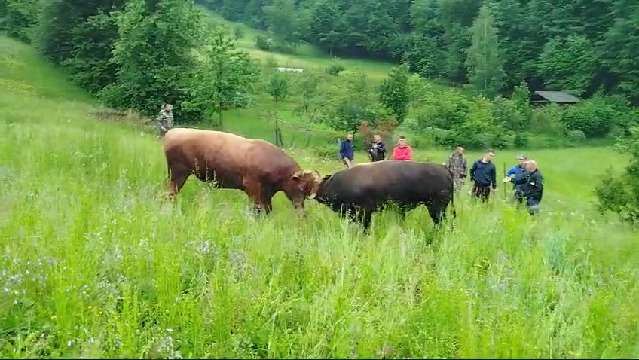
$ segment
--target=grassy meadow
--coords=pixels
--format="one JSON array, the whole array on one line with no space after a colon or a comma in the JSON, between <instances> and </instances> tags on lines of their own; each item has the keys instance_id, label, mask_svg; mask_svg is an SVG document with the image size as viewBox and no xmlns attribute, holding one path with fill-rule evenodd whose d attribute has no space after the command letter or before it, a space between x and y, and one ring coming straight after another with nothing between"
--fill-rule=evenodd
<instances>
[{"instance_id":1,"label":"grassy meadow","mask_svg":"<svg viewBox=\"0 0 639 360\"><path fill-rule=\"evenodd\" d=\"M464 190L455 201L458 216L450 227L435 232L424 208L416 209L403 222L391 211L376 215L369 235L317 203L307 200L307 217L299 220L282 193L275 198L273 216L258 218L250 214L248 198L239 191L214 189L191 178L174 204L164 200L166 170L161 145L152 132L133 122L98 121L91 114L98 106L26 46L0 37L0 260L0 357L149 357L639 357L639 238L635 229L595 212L593 188L607 168L622 169L625 160L609 148L584 148L533 151L547 180L541 215L533 219L507 201L501 188L488 205L475 204ZM291 148L286 150L304 167L329 173L342 168L337 161L320 160L304 148ZM419 150L416 159L443 162L447 154L439 150ZM498 170L514 161L515 151L497 152Z\"/></svg>"},{"instance_id":2,"label":"grassy meadow","mask_svg":"<svg viewBox=\"0 0 639 360\"><path fill-rule=\"evenodd\" d=\"M380 82L386 77L388 72L393 65L392 63L375 60L344 58L329 55L311 44L303 43L296 47L294 53L286 53L265 51L255 47L256 39L258 35L269 37L270 35L266 32L255 29L241 23L232 22L225 19L219 15L204 8L202 9L206 15L207 23L214 26L223 26L232 36L236 28L241 29L242 36L237 39L238 48L248 52L252 58L264 62L272 62L282 67L301 68L314 71L323 71L333 63L339 63L345 67L344 74L360 72L366 73L369 79Z\"/></svg>"}]
</instances>

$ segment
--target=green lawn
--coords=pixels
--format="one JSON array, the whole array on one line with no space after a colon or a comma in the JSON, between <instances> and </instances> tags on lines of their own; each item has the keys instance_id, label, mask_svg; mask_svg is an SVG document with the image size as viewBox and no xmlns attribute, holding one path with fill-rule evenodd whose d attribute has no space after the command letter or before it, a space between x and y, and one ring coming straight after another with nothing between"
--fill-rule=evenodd
<instances>
[{"instance_id":1,"label":"green lawn","mask_svg":"<svg viewBox=\"0 0 639 360\"><path fill-rule=\"evenodd\" d=\"M174 205L164 199L166 170L160 142L138 124L99 121L93 118L94 103L27 47L0 36L0 205L0 356L8 358L51 357L639 357L639 255L636 229L620 223L614 216L601 216L594 210L592 188L609 166L620 169L624 158L608 148L542 150L529 153L540 162L547 183L542 215L533 219L504 200L500 189L489 205L474 204L463 191L456 200L457 218L441 231L435 231L424 209L416 209L402 222L390 211L375 216L370 235L315 202L307 201L307 217L299 220L283 195L277 195L272 216L257 219L250 214L248 199L239 191L213 189L191 179ZM342 168L338 162L321 160L303 146L286 150L306 168L316 168L324 174ZM444 161L446 152L419 150L418 160ZM497 153L497 165L513 162L515 151Z\"/></svg>"},{"instance_id":2,"label":"green lawn","mask_svg":"<svg viewBox=\"0 0 639 360\"><path fill-rule=\"evenodd\" d=\"M306 43L302 44L296 48L294 53L285 53L269 52L258 49L255 45L255 40L258 35L268 36L265 32L254 29L246 25L238 23L234 23L224 19L218 15L204 9L206 15L206 19L209 24L221 26L230 34L234 34L234 29L238 27L242 29L243 36L237 42L239 48L248 52L252 58L263 62L270 61L274 61L277 65L282 67L303 68L306 70L323 71L331 64L336 61L345 67L343 74L361 72L366 73L369 78L373 81L380 81L387 76L389 70L394 64L386 62L373 60L332 57L315 47Z\"/></svg>"}]
</instances>

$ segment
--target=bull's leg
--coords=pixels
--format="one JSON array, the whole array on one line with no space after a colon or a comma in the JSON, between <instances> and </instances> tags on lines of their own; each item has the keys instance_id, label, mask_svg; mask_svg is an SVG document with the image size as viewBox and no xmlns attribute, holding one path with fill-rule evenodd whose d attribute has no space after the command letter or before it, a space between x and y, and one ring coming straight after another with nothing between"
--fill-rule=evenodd
<instances>
[{"instance_id":1,"label":"bull's leg","mask_svg":"<svg viewBox=\"0 0 639 360\"><path fill-rule=\"evenodd\" d=\"M174 199L177 194L181 189L184 185L189 175L188 173L175 172L171 172L170 177L168 184L168 193L169 199Z\"/></svg>"},{"instance_id":2,"label":"bull's leg","mask_svg":"<svg viewBox=\"0 0 639 360\"><path fill-rule=\"evenodd\" d=\"M265 209L264 199L262 186L259 182L249 179L244 179L243 184L245 191L254 204L254 211L259 215L263 209Z\"/></svg>"},{"instance_id":3,"label":"bull's leg","mask_svg":"<svg viewBox=\"0 0 639 360\"><path fill-rule=\"evenodd\" d=\"M432 204L427 207L432 220L434 224L438 227L445 217L445 211L446 207L438 204Z\"/></svg>"},{"instance_id":4,"label":"bull's leg","mask_svg":"<svg viewBox=\"0 0 639 360\"><path fill-rule=\"evenodd\" d=\"M263 189L261 202L267 215L268 214L272 211L272 198L275 194L269 189Z\"/></svg>"},{"instance_id":5,"label":"bull's leg","mask_svg":"<svg viewBox=\"0 0 639 360\"><path fill-rule=\"evenodd\" d=\"M368 210L361 210L360 219L361 222L366 232L367 231L368 231L370 227L371 224L372 212Z\"/></svg>"}]
</instances>

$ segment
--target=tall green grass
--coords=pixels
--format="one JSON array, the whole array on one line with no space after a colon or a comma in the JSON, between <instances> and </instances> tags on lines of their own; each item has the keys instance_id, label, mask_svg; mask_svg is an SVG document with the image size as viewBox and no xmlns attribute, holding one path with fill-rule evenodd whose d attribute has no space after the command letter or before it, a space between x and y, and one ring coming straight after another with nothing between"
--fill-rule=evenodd
<instances>
[{"instance_id":1,"label":"tall green grass","mask_svg":"<svg viewBox=\"0 0 639 360\"><path fill-rule=\"evenodd\" d=\"M609 165L619 168L623 158L606 148L535 151L548 181L542 215L532 218L506 201L500 189L488 205L473 203L463 191L455 202L458 215L450 227L435 232L424 208L411 212L403 223L392 211L376 215L370 235L318 204L308 201L306 219L296 219L291 205L281 194L276 197L272 216L259 218L250 215L248 199L241 192L215 189L191 179L174 204L164 200L165 163L158 139L135 125L100 122L90 116L94 105L26 47L0 37L0 127L0 254L0 357L564 357L639 357L639 246L635 230L594 212L592 184ZM305 167L327 173L341 168L338 162L321 161L302 148L287 150ZM420 151L416 158L441 162L446 154L439 151ZM498 153L497 163L515 158L512 153Z\"/></svg>"}]
</instances>

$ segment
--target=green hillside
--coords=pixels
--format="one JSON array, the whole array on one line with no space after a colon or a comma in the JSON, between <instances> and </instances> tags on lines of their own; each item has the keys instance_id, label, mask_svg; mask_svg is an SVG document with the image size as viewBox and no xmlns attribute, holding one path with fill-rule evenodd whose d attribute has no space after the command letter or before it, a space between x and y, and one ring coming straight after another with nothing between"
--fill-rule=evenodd
<instances>
[{"instance_id":1,"label":"green hillside","mask_svg":"<svg viewBox=\"0 0 639 360\"><path fill-rule=\"evenodd\" d=\"M281 194L276 197L272 216L257 218L250 214L247 197L239 191L214 189L191 179L174 204L165 200L165 162L158 139L135 120L107 120L94 116L98 105L65 79L66 75L47 63L27 46L0 36L0 197L0 356L8 358L58 357L143 357L147 358L214 357L638 357L639 325L638 247L635 229L594 211L592 187L609 166L622 167L621 155L605 148L546 150L529 154L539 160L548 183L540 217L532 218L505 201L500 188L490 205L472 203L464 190L456 200L457 218L438 232L434 230L424 208L411 212L403 223L391 210L375 216L370 235L315 202L307 201L307 218L297 219L291 205ZM322 160L302 147L286 149L305 168L316 168L324 175L342 167L337 161ZM444 161L444 152L419 150L418 160ZM512 161L515 152L498 152L498 164Z\"/></svg>"}]
</instances>

